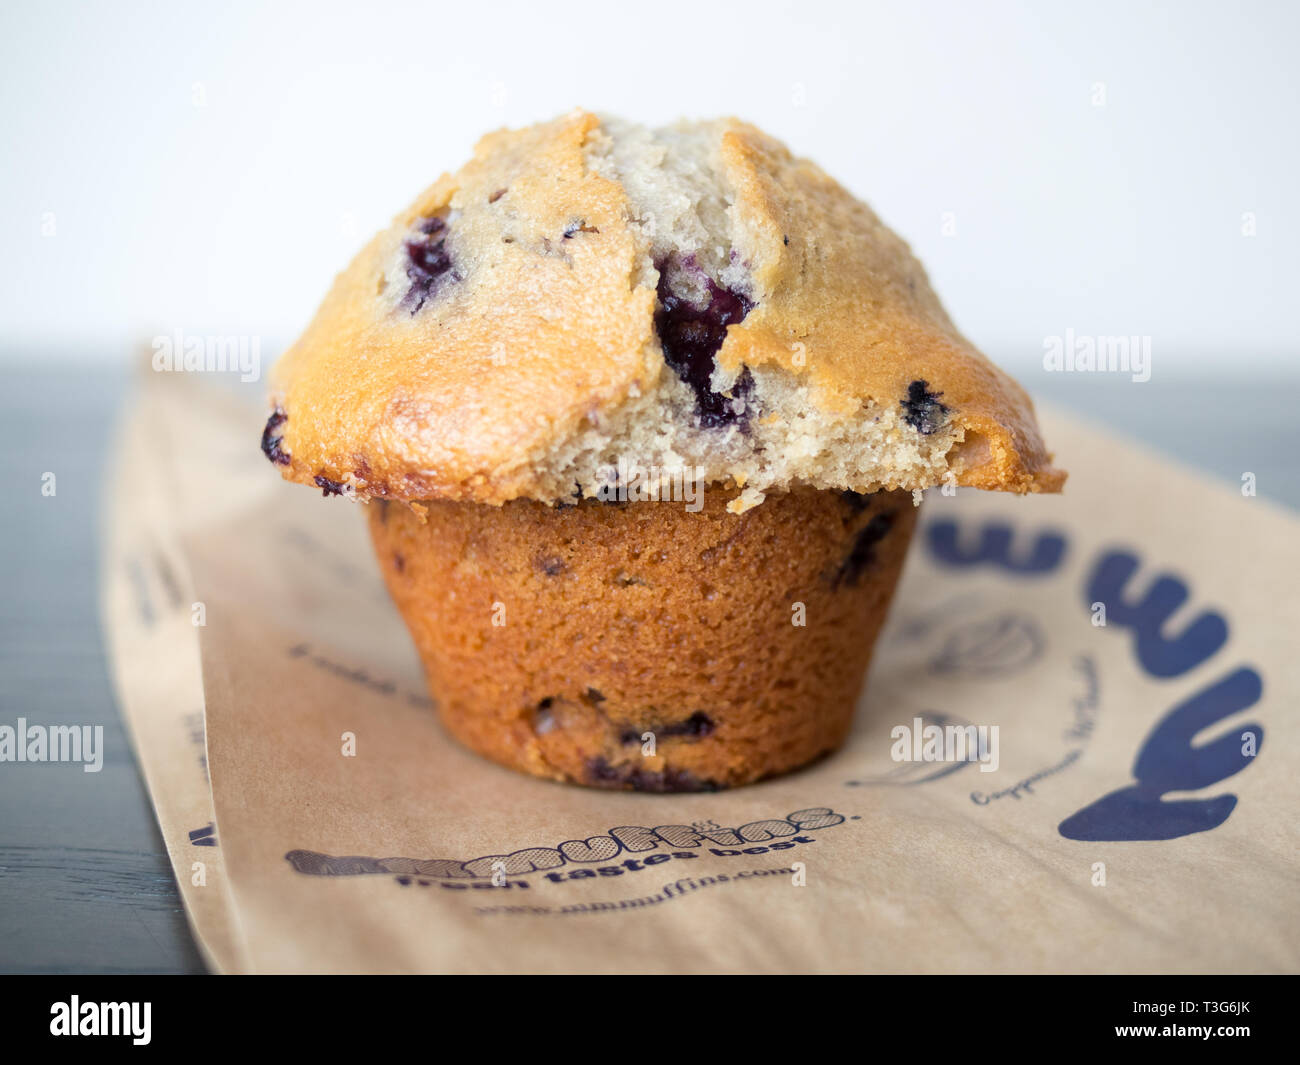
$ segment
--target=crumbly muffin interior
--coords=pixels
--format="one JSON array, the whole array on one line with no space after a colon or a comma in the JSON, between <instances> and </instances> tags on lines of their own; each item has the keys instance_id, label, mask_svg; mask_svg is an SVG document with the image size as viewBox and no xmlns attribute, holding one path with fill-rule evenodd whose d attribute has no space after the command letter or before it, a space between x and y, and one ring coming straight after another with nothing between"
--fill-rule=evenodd
<instances>
[{"instance_id":1,"label":"crumbly muffin interior","mask_svg":"<svg viewBox=\"0 0 1300 1065\"><path fill-rule=\"evenodd\" d=\"M620 460L634 459L643 469L695 469L704 483L731 481L743 489L736 510L761 502L767 490L807 486L867 491L921 487L943 483L965 431L947 418L941 397L920 380L892 405L869 402L850 414L829 411L813 401L806 378L773 366L747 367L729 374L715 363L730 328L763 302L751 268L760 246L746 227L717 156L724 123L682 123L658 130L607 117L587 142L586 157L590 169L622 185L629 199L629 225L639 237L641 256L632 282L656 290L655 333L667 366L653 390L631 398L611 414L588 418L577 431L533 459L539 481L556 500L601 494Z\"/></svg>"}]
</instances>

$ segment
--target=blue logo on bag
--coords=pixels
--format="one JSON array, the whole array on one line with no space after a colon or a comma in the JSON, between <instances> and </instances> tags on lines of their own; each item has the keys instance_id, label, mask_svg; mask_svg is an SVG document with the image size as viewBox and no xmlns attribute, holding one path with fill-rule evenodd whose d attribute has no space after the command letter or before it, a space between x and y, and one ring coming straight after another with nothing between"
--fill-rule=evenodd
<instances>
[{"instance_id":1,"label":"blue logo on bag","mask_svg":"<svg viewBox=\"0 0 1300 1065\"><path fill-rule=\"evenodd\" d=\"M1248 767L1262 745L1263 729L1254 723L1203 746L1192 746L1193 737L1214 724L1257 703L1262 693L1262 681L1256 670L1243 666L1169 711L1155 726L1139 750L1133 771L1137 784L1112 792L1062 822L1058 831L1067 838L1083 841L1133 841L1166 840L1216 828L1228 819L1237 802L1236 795L1225 794L1205 799L1163 800L1168 792L1198 790L1219 782ZM1205 662L1227 642L1228 625L1220 614L1204 611L1175 637L1162 635L1169 618L1189 597L1188 585L1173 576L1160 574L1140 603L1131 603L1122 598L1122 590L1140 566L1137 556L1117 549L1100 557L1086 586L1085 602L1105 604L1108 620L1132 631L1137 662L1151 676L1162 678L1181 676Z\"/></svg>"},{"instance_id":2,"label":"blue logo on bag","mask_svg":"<svg viewBox=\"0 0 1300 1065\"><path fill-rule=\"evenodd\" d=\"M1167 793L1199 790L1218 783L1248 767L1262 745L1263 728L1253 722L1199 747L1192 742L1199 733L1259 702L1263 684L1257 670L1243 665L1174 707L1153 727L1139 750L1133 769L1135 783L1107 794L1061 822L1057 830L1068 839L1093 842L1167 840L1216 828L1228 819L1238 800L1229 793L1202 799L1165 800ZM1176 634L1165 634L1169 618L1190 598L1187 583L1170 574L1159 574L1141 600L1126 599L1123 592L1140 567L1139 557L1130 551L1111 550L1100 555L1085 583L1085 602L1090 609L1103 606L1108 624L1131 632L1137 665L1149 676L1164 679L1181 676L1206 662L1227 643L1229 628L1223 615L1205 610ZM1044 576L1059 568L1069 543L1058 531L1044 531L1035 536L1028 551L1013 552L1014 531L1008 523L990 522L982 528L975 549L962 547L957 523L947 519L928 526L927 543L933 557L943 565L959 568L990 564L1018 577Z\"/></svg>"}]
</instances>

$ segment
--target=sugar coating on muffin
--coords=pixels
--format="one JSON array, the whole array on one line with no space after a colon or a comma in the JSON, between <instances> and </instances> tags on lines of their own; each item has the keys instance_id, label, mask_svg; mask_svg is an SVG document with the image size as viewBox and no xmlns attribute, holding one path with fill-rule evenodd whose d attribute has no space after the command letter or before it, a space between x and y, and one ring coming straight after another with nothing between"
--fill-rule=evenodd
<instances>
[{"instance_id":1,"label":"sugar coating on muffin","mask_svg":"<svg viewBox=\"0 0 1300 1065\"><path fill-rule=\"evenodd\" d=\"M924 488L946 482L1013 491L1057 490L1064 477L1050 463L1025 394L956 333L911 252L869 209L816 167L750 125L729 119L652 129L579 111L538 126L488 135L464 169L440 179L362 252L337 282L308 331L276 368L273 420L262 443L286 477L360 498L451 499L498 504L521 496L555 504L600 494L621 458L663 469L692 469L704 482L729 484L739 510L797 486L866 492Z\"/></svg>"}]
</instances>

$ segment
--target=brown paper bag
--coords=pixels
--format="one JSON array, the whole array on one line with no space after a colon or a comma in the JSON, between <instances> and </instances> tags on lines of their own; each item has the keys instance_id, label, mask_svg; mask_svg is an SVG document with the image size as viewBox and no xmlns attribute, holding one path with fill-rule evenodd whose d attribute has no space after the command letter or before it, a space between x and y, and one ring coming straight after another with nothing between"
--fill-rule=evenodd
<instances>
[{"instance_id":1,"label":"brown paper bag","mask_svg":"<svg viewBox=\"0 0 1300 1065\"><path fill-rule=\"evenodd\" d=\"M456 745L438 726L412 647L374 566L361 512L281 482L256 451L264 413L190 377L149 375L127 422L115 486L106 611L121 697L196 931L214 968L231 972L1289 972L1300 968L1300 863L1297 859L1297 591L1299 521L1262 500L1202 480L1049 410L1044 430L1072 476L1063 498L932 493L847 747L815 767L779 780L720 794L654 795L589 790L530 779L489 764ZM210 789L196 757L196 710L204 711ZM216 847L192 834L213 821ZM144 621L142 581L157 614ZM943 745L975 738L973 752Z\"/></svg>"}]
</instances>

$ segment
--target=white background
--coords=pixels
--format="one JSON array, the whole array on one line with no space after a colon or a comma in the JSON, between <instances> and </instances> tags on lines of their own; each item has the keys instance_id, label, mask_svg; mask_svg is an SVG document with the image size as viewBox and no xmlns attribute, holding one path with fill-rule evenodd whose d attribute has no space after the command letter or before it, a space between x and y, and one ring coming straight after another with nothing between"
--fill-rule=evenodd
<instances>
[{"instance_id":1,"label":"white background","mask_svg":"<svg viewBox=\"0 0 1300 1065\"><path fill-rule=\"evenodd\" d=\"M976 343L1010 365L1041 360L1044 337L1064 333L1150 335L1155 375L1174 367L1229 373L1247 358L1290 368L1298 351L1295 303L1300 292L1298 5L1283 3L667 3L366 3L353 4L9 3L0 15L0 348L9 357L123 358L133 345L161 332L260 334L270 355L304 326L332 277L363 242L443 170L458 168L483 130L546 118L578 105L652 122L732 112L763 126L866 198L918 251L955 320ZM1243 236L1244 213L1253 212L1258 235Z\"/></svg>"}]
</instances>

